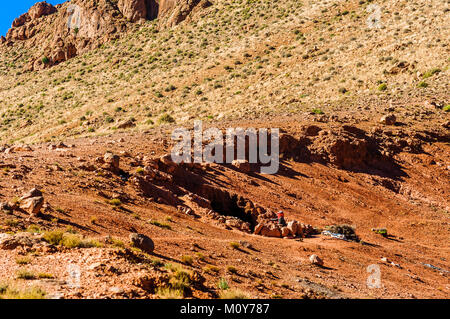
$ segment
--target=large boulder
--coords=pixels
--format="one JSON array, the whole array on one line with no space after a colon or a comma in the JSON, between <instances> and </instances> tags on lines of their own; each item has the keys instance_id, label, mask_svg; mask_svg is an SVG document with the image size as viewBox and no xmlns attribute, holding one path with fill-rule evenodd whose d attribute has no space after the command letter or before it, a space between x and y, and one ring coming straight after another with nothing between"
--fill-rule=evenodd
<instances>
[{"instance_id":1,"label":"large boulder","mask_svg":"<svg viewBox=\"0 0 450 319\"><path fill-rule=\"evenodd\" d=\"M208 0L161 0L159 4L159 10L158 17L162 18L164 21L163 23L168 26L174 26L180 23L197 10L207 8L213 4Z\"/></svg>"},{"instance_id":2,"label":"large boulder","mask_svg":"<svg viewBox=\"0 0 450 319\"><path fill-rule=\"evenodd\" d=\"M30 216L36 217L40 212L40 211L43 206L44 202L44 198L42 193L39 189L35 188L33 188L22 196L20 199L20 208L26 211L30 214Z\"/></svg>"},{"instance_id":3,"label":"large boulder","mask_svg":"<svg viewBox=\"0 0 450 319\"><path fill-rule=\"evenodd\" d=\"M263 226L259 232L260 235L267 237L274 237L278 238L282 237L282 233L280 228L277 226L272 224L272 225L267 226Z\"/></svg>"},{"instance_id":4,"label":"large boulder","mask_svg":"<svg viewBox=\"0 0 450 319\"><path fill-rule=\"evenodd\" d=\"M104 154L103 160L106 165L105 166L106 170L107 169L111 171L116 173L119 172L120 168L120 157L117 155L108 152Z\"/></svg>"},{"instance_id":5,"label":"large boulder","mask_svg":"<svg viewBox=\"0 0 450 319\"><path fill-rule=\"evenodd\" d=\"M39 215L40 211L43 206L44 202L44 198L41 196L37 197L29 198L21 202L20 206L23 210L27 211L30 215L31 216L35 217Z\"/></svg>"},{"instance_id":6,"label":"large boulder","mask_svg":"<svg viewBox=\"0 0 450 319\"><path fill-rule=\"evenodd\" d=\"M155 246L154 248L154 243L148 236L141 234L136 233L132 233L129 237L131 243L134 247L138 248L147 253L153 253Z\"/></svg>"}]
</instances>

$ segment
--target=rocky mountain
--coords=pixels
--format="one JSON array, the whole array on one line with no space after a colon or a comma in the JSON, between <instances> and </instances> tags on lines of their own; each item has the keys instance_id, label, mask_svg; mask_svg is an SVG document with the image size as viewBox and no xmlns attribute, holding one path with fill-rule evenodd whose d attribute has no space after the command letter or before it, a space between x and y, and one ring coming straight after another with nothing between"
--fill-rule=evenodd
<instances>
[{"instance_id":1,"label":"rocky mountain","mask_svg":"<svg viewBox=\"0 0 450 319\"><path fill-rule=\"evenodd\" d=\"M95 1L79 0L77 1L69 1L55 7L43 1L35 4L29 11L13 21L12 27L1 41L6 46L22 45L29 48L38 48L29 62L28 71L37 70L52 66L89 51L103 43L116 39L132 27L132 23L137 23L144 20L153 20L158 19L161 27L168 27L176 25L187 19L201 9L212 5L206 0L125 0L115 1L105 0Z\"/></svg>"}]
</instances>

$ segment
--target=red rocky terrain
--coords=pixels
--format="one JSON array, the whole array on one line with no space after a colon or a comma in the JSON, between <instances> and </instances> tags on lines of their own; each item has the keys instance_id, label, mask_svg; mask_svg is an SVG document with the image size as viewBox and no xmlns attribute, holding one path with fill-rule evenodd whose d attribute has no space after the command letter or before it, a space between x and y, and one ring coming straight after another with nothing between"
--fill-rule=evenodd
<instances>
[{"instance_id":1,"label":"red rocky terrain","mask_svg":"<svg viewBox=\"0 0 450 319\"><path fill-rule=\"evenodd\" d=\"M158 298L158 287L169 285L172 272L167 264L181 264L192 277L185 297L215 298L221 293L216 283L224 277L229 285L253 297L318 298L441 298L448 296L449 168L449 136L443 128L432 131L379 124L345 125L329 123L309 124L301 121L275 119L269 122L252 123L257 127L280 127L282 132L280 139L282 160L279 174L262 176L256 167L224 164L175 164L168 155L173 143L162 130L73 140L58 144L43 144L6 147L1 154L3 176L0 187L3 231L0 247L2 279L16 280L17 272L25 267L34 274L51 273L52 279L19 280L20 286L40 285L49 295L67 298L118 297ZM41 234L56 229L77 233L98 242L94 248L70 248L49 243ZM355 232L343 240L322 232L332 225L350 225ZM381 271L381 288L369 288L367 266L377 264ZM79 265L81 273L80 287L70 287L71 278L66 268L71 264ZM286 230L271 220L279 209L284 211L288 226ZM17 265L17 259L29 255L30 263L25 266ZM132 233L144 234L143 239L129 238ZM387 234L377 234L373 229L387 229ZM245 123L226 123L233 127ZM23 194L33 188L39 189L27 194ZM142 249L130 248L133 243ZM36 199L30 205L28 198Z\"/></svg>"}]
</instances>

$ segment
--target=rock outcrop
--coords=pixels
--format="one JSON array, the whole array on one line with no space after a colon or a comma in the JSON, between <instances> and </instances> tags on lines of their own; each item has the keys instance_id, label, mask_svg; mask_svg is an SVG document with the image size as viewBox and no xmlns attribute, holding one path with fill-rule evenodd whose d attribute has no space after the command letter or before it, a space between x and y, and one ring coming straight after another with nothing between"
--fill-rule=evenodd
<instances>
[{"instance_id":1,"label":"rock outcrop","mask_svg":"<svg viewBox=\"0 0 450 319\"><path fill-rule=\"evenodd\" d=\"M147 17L147 11L146 0L119 0L118 5L118 7L122 14L131 22L135 22L142 19L146 19Z\"/></svg>"},{"instance_id":2,"label":"rock outcrop","mask_svg":"<svg viewBox=\"0 0 450 319\"><path fill-rule=\"evenodd\" d=\"M41 237L37 237L30 233L24 232L20 233L19 233L12 235L4 234L0 234L0 249L7 250L13 250L19 247L31 247L35 245L41 241Z\"/></svg>"},{"instance_id":3,"label":"rock outcrop","mask_svg":"<svg viewBox=\"0 0 450 319\"><path fill-rule=\"evenodd\" d=\"M28 12L15 19L6 36L0 39L0 44L11 46L18 41L30 48L37 48L31 62L29 62L28 71L38 70L50 67L89 51L110 40L114 40L131 27L131 24L139 21L158 19L160 28L171 27L180 23L201 9L212 5L208 0L119 0L116 6L112 1L100 0L95 2L84 0L72 0L56 6L44 2L40 2L31 7Z\"/></svg>"},{"instance_id":4,"label":"rock outcrop","mask_svg":"<svg viewBox=\"0 0 450 319\"><path fill-rule=\"evenodd\" d=\"M52 14L56 12L56 8L52 5L47 3L48 2L43 1L43 2L36 3L36 4L32 6L28 12L29 17L33 20L39 19L40 17Z\"/></svg>"},{"instance_id":5,"label":"rock outcrop","mask_svg":"<svg viewBox=\"0 0 450 319\"><path fill-rule=\"evenodd\" d=\"M42 2L37 3L30 8L28 12L20 16L13 21L12 26L14 28L16 28L22 26L26 23L40 18L43 16L49 15L54 13L58 10L52 5L48 3L44 1Z\"/></svg>"},{"instance_id":6,"label":"rock outcrop","mask_svg":"<svg viewBox=\"0 0 450 319\"><path fill-rule=\"evenodd\" d=\"M199 10L204 9L212 5L210 1L206 0L160 0L158 17L160 17L164 25L169 26L174 26L184 21L190 16L194 14Z\"/></svg>"},{"instance_id":7,"label":"rock outcrop","mask_svg":"<svg viewBox=\"0 0 450 319\"><path fill-rule=\"evenodd\" d=\"M121 12L125 18L131 22L135 22L141 20L153 20L157 18L159 10L159 3L155 0L119 0L118 7Z\"/></svg>"}]
</instances>

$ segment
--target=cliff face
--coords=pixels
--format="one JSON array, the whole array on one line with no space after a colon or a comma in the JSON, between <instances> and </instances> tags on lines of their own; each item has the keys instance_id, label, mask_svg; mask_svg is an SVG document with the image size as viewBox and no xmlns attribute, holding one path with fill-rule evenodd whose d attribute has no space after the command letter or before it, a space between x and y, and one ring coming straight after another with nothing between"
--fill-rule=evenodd
<instances>
[{"instance_id":1,"label":"cliff face","mask_svg":"<svg viewBox=\"0 0 450 319\"><path fill-rule=\"evenodd\" d=\"M32 61L29 65L28 70L39 70L62 62L75 56L86 52L105 42L119 37L121 33L125 32L135 23L145 20L153 20L158 19L159 28L172 27L187 19L201 8L205 8L211 5L207 0L121 0L117 1L105 0L92 1L84 0L74 0L55 6L45 2L40 2L31 7L28 12L15 19L6 36L1 38L0 43L7 46L20 45L36 49Z\"/></svg>"}]
</instances>

